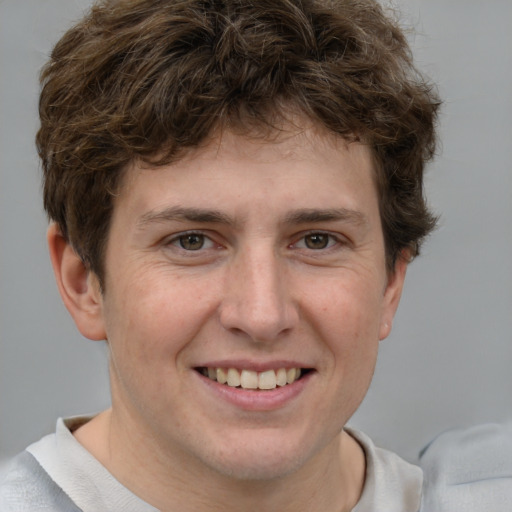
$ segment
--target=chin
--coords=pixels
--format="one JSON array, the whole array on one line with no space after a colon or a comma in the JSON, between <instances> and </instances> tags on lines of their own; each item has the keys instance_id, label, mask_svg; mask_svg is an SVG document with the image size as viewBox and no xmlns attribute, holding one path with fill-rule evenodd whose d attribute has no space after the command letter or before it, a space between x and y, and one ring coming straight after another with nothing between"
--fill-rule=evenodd
<instances>
[{"instance_id":1,"label":"chin","mask_svg":"<svg viewBox=\"0 0 512 512\"><path fill-rule=\"evenodd\" d=\"M245 456L236 460L227 460L215 461L212 465L212 469L226 477L240 481L253 482L274 481L285 477L297 471L303 464L302 457L298 456L291 457L286 460L267 460L260 454Z\"/></svg>"},{"instance_id":2,"label":"chin","mask_svg":"<svg viewBox=\"0 0 512 512\"><path fill-rule=\"evenodd\" d=\"M295 443L278 439L269 440L258 438L238 444L234 443L225 444L223 448L203 460L214 471L227 477L241 481L267 481L279 479L298 471L307 461L315 450L311 446L307 447L302 443Z\"/></svg>"}]
</instances>

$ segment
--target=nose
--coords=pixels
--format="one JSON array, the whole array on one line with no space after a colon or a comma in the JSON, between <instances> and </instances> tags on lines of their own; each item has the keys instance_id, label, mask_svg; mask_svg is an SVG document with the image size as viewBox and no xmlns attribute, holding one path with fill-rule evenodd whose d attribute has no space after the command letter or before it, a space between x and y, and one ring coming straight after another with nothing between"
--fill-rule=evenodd
<instances>
[{"instance_id":1,"label":"nose","mask_svg":"<svg viewBox=\"0 0 512 512\"><path fill-rule=\"evenodd\" d=\"M297 324L299 318L298 307L292 296L290 273L286 266L286 262L282 261L272 248L265 248L261 247L245 251L237 256L231 265L226 277L223 300L220 306L220 320L224 328L232 332L248 336L252 341L265 342L276 340L284 334L292 330Z\"/></svg>"}]
</instances>

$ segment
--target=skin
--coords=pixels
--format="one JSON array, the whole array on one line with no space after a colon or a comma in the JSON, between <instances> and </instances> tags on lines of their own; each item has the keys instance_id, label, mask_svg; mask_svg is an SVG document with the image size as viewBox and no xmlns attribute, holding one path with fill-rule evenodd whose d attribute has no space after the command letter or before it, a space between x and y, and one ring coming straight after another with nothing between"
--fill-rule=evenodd
<instances>
[{"instance_id":1,"label":"skin","mask_svg":"<svg viewBox=\"0 0 512 512\"><path fill-rule=\"evenodd\" d=\"M116 198L105 259L106 279L103 294L94 275L87 270L53 225L47 237L60 292L81 333L93 340L109 340L112 406L75 432L75 437L129 489L161 510L289 510L332 511L351 510L360 497L364 482L365 463L362 448L342 428L364 398L374 371L379 341L388 336L399 301L406 270L405 258L399 260L393 273L388 273L370 150L360 143L349 143L304 122L305 130L291 131L270 142L239 136L227 131L172 165L152 170L135 164L126 170L123 187ZM202 376L196 368L222 365L258 369L299 366L310 370L281 401L272 398L283 391L232 391L233 399L223 395L224 386ZM236 398L254 393L254 405Z\"/></svg>"}]
</instances>

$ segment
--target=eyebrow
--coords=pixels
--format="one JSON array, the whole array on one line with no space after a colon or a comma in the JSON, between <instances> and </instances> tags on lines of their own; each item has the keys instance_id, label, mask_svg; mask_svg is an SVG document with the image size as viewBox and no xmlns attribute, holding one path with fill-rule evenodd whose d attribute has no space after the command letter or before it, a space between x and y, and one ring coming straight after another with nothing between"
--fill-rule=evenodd
<instances>
[{"instance_id":1,"label":"eyebrow","mask_svg":"<svg viewBox=\"0 0 512 512\"><path fill-rule=\"evenodd\" d=\"M141 229L153 223L160 223L176 221L204 223L211 224L222 224L232 226L236 224L235 219L228 215L217 210L189 207L176 206L157 210L152 210L142 215L137 222L137 226ZM355 210L343 208L325 209L297 209L285 215L284 220L285 224L294 225L341 221L360 226L364 226L368 224L368 219L362 212Z\"/></svg>"},{"instance_id":2,"label":"eyebrow","mask_svg":"<svg viewBox=\"0 0 512 512\"><path fill-rule=\"evenodd\" d=\"M235 223L231 217L219 211L207 209L187 207L175 206L158 210L152 210L142 215L137 222L138 227L142 228L150 224L174 221L186 221L202 223L217 223L231 225Z\"/></svg>"},{"instance_id":3,"label":"eyebrow","mask_svg":"<svg viewBox=\"0 0 512 512\"><path fill-rule=\"evenodd\" d=\"M353 224L363 226L368 224L368 219L362 212L355 210L343 208L337 209L302 209L289 213L285 218L285 222L289 224L302 224L341 221Z\"/></svg>"}]
</instances>

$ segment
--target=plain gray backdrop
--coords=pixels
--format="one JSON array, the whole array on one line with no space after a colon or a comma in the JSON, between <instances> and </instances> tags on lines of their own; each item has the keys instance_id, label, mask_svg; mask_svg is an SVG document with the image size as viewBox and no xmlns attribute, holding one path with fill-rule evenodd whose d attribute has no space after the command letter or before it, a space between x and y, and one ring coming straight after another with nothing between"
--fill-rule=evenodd
<instances>
[{"instance_id":1,"label":"plain gray backdrop","mask_svg":"<svg viewBox=\"0 0 512 512\"><path fill-rule=\"evenodd\" d=\"M443 429L512 418L512 30L512 2L508 0L404 0L400 3L403 21L417 32L410 36L418 66L437 82L444 101L440 125L441 145L437 159L428 169L426 186L432 207L441 215L440 229L426 243L422 256L410 266L402 303L390 338L382 343L379 363L369 394L350 424L366 431L376 442L413 461L421 447ZM106 347L81 338L60 301L53 278L45 242L46 221L40 198L40 172L33 141L37 126L38 72L51 48L72 20L77 19L90 2L86 0L0 0L0 245L0 458L10 456L54 429L56 417L97 411L109 405Z\"/></svg>"}]
</instances>

